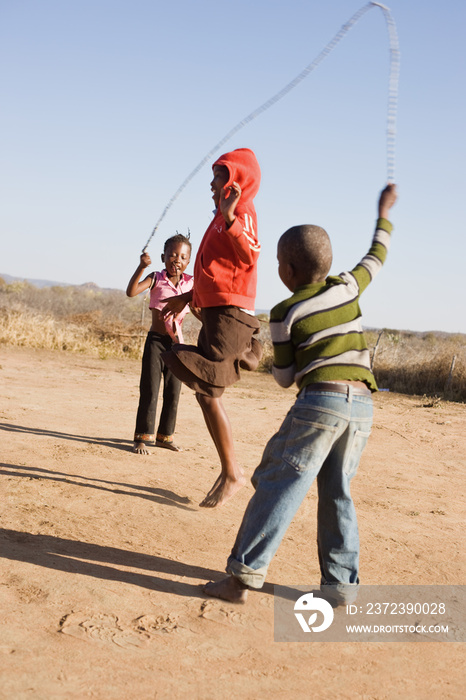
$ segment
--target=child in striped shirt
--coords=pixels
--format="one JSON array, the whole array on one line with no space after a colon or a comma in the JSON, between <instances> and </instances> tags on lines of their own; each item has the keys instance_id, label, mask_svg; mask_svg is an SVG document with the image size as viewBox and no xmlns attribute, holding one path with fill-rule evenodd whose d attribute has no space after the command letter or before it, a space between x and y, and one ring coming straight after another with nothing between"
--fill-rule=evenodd
<instances>
[{"instance_id":1,"label":"child in striped shirt","mask_svg":"<svg viewBox=\"0 0 466 700\"><path fill-rule=\"evenodd\" d=\"M359 297L383 265L389 245L392 226L388 219L389 212L397 198L395 185L388 185L381 193L378 205L379 218L369 252L352 270L334 277L328 275L332 260L332 250L328 234L318 226L296 226L284 232L278 244L279 277L293 294L271 310L270 323L274 352L273 376L280 385L287 388L295 381L299 390L297 398L278 432L270 439L252 479L255 490L247 508L227 565L228 577L204 587L207 594L234 602L245 602L248 588L259 589L263 585L269 564L296 512L316 477L318 490L318 525L317 542L323 595L335 606L352 602L356 596L359 582L359 541L356 514L350 491L350 483L355 474L372 426L372 393L378 389L371 370L369 353L362 329Z\"/></svg>"}]
</instances>

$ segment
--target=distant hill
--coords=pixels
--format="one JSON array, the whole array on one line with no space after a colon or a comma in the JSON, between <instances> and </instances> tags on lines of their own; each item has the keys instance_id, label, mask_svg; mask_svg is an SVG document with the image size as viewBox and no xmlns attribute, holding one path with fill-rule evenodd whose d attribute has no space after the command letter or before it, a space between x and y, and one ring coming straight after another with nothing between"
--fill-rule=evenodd
<instances>
[{"instance_id":1,"label":"distant hill","mask_svg":"<svg viewBox=\"0 0 466 700\"><path fill-rule=\"evenodd\" d=\"M66 283L35 279L31 279L13 276L6 274L0 273L0 277L8 284L17 281L25 281L35 286L42 288L42 287L59 286L71 286Z\"/></svg>"},{"instance_id":2,"label":"distant hill","mask_svg":"<svg viewBox=\"0 0 466 700\"><path fill-rule=\"evenodd\" d=\"M8 284L18 281L22 282L26 282L32 285L40 288L57 286L62 287L67 287L72 286L85 289L92 289L104 291L121 291L123 290L118 290L106 288L101 288L96 284L92 282L88 282L80 285L73 285L69 283L38 279L24 278L0 273L0 278L4 280Z\"/></svg>"}]
</instances>

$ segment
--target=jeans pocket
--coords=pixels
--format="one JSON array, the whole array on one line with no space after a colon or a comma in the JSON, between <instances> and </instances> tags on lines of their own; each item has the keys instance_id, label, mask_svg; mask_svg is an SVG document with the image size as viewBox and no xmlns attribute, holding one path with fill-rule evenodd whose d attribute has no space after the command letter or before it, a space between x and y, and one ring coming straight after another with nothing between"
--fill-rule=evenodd
<instances>
[{"instance_id":1,"label":"jeans pocket","mask_svg":"<svg viewBox=\"0 0 466 700\"><path fill-rule=\"evenodd\" d=\"M283 453L283 460L296 470L301 472L313 469L319 469L329 452L334 442L337 435L337 427L335 426L301 420L293 417Z\"/></svg>"},{"instance_id":2,"label":"jeans pocket","mask_svg":"<svg viewBox=\"0 0 466 700\"><path fill-rule=\"evenodd\" d=\"M357 470L361 456L370 435L370 431L355 430L352 442L344 463L344 471L347 476L354 476Z\"/></svg>"}]
</instances>

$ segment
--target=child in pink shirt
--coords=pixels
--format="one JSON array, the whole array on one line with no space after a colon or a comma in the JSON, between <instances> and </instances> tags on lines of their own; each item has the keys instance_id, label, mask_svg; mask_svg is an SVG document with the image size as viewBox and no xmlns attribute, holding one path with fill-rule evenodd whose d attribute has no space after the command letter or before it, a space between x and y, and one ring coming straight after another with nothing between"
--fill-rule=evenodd
<instances>
[{"instance_id":1,"label":"child in pink shirt","mask_svg":"<svg viewBox=\"0 0 466 700\"><path fill-rule=\"evenodd\" d=\"M150 288L150 308L152 312L152 324L147 336L143 354L140 384L140 396L135 429L133 451L139 454L149 454L148 445L154 445L176 451L181 450L173 441L181 383L164 362L161 356L163 352L171 349L173 343L183 343L181 327L184 316L190 311L187 303L176 318L164 319L160 313L169 298L190 292L193 287L193 277L184 273L190 261L191 243L187 237L177 234L166 241L161 259L165 266L164 270L153 272L140 281L143 272L151 263L150 257L146 252L141 255L139 264L128 285L126 292L130 298ZM156 435L155 430L156 410L160 384L163 376L163 403Z\"/></svg>"}]
</instances>

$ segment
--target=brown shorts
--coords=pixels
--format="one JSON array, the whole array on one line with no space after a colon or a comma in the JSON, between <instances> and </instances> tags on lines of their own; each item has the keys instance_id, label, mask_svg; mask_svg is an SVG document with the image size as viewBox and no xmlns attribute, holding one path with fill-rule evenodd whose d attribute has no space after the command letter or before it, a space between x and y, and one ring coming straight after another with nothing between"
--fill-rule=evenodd
<instances>
[{"instance_id":1,"label":"brown shorts","mask_svg":"<svg viewBox=\"0 0 466 700\"><path fill-rule=\"evenodd\" d=\"M165 363L180 380L196 392L213 397L221 396L226 387L240 380L240 368L251 370L257 369L262 353L262 345L253 336L259 332L260 322L254 317L233 306L202 308L201 313L203 325L200 332L197 346L178 344L174 344L171 350L163 353L162 357Z\"/></svg>"}]
</instances>

